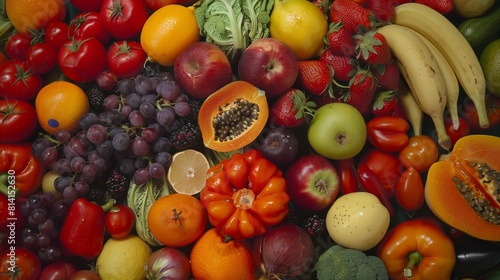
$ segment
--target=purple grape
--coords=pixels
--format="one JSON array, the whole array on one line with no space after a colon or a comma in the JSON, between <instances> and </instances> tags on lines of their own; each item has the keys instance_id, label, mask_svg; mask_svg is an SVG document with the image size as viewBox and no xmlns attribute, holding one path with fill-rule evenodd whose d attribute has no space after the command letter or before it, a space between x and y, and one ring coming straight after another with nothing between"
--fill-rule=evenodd
<instances>
[{"instance_id":1,"label":"purple grape","mask_svg":"<svg viewBox=\"0 0 500 280\"><path fill-rule=\"evenodd\" d=\"M54 228L54 221L50 218L49 218L44 221L44 222L39 224L38 227L38 231L41 233L47 233L51 232Z\"/></svg>"},{"instance_id":2,"label":"purple grape","mask_svg":"<svg viewBox=\"0 0 500 280\"><path fill-rule=\"evenodd\" d=\"M160 152L155 155L155 162L160 164L166 169L168 169L170 166L172 162L172 155L168 152Z\"/></svg>"},{"instance_id":3,"label":"purple grape","mask_svg":"<svg viewBox=\"0 0 500 280\"><path fill-rule=\"evenodd\" d=\"M182 93L174 100L172 101L175 103L184 102L188 102L189 100L189 96L187 94L183 93Z\"/></svg>"},{"instance_id":4,"label":"purple grape","mask_svg":"<svg viewBox=\"0 0 500 280\"><path fill-rule=\"evenodd\" d=\"M140 185L142 185L146 183L151 177L148 169L146 168L137 169L133 176L133 180L135 184Z\"/></svg>"},{"instance_id":5,"label":"purple grape","mask_svg":"<svg viewBox=\"0 0 500 280\"><path fill-rule=\"evenodd\" d=\"M101 157L105 159L111 158L113 154L113 148L111 140L107 140L103 142L98 144L96 147L97 154Z\"/></svg>"},{"instance_id":6,"label":"purple grape","mask_svg":"<svg viewBox=\"0 0 500 280\"><path fill-rule=\"evenodd\" d=\"M49 235L45 233L39 233L36 237L36 242L38 246L38 247L42 248L50 245L51 244L51 240Z\"/></svg>"},{"instance_id":7,"label":"purple grape","mask_svg":"<svg viewBox=\"0 0 500 280\"><path fill-rule=\"evenodd\" d=\"M148 102L144 102L140 104L139 110L140 114L145 118L153 118L156 114L156 109L154 105L152 103Z\"/></svg>"},{"instance_id":8,"label":"purple grape","mask_svg":"<svg viewBox=\"0 0 500 280\"><path fill-rule=\"evenodd\" d=\"M55 172L61 175L69 173L71 173L71 171L70 160L67 158L59 158L58 160L54 162L51 166L51 169Z\"/></svg>"},{"instance_id":9,"label":"purple grape","mask_svg":"<svg viewBox=\"0 0 500 280\"><path fill-rule=\"evenodd\" d=\"M165 131L162 125L157 122L155 122L150 124L149 123L148 128L151 128L157 131L159 137L164 135Z\"/></svg>"},{"instance_id":10,"label":"purple grape","mask_svg":"<svg viewBox=\"0 0 500 280\"><path fill-rule=\"evenodd\" d=\"M175 119L175 114L173 109L169 107L167 107L158 111L156 118L159 124L165 127L168 127L172 125Z\"/></svg>"},{"instance_id":11,"label":"purple grape","mask_svg":"<svg viewBox=\"0 0 500 280\"><path fill-rule=\"evenodd\" d=\"M148 169L151 177L156 179L160 179L164 177L165 175L165 170L164 166L159 163L157 163L155 162L150 165Z\"/></svg>"},{"instance_id":12,"label":"purple grape","mask_svg":"<svg viewBox=\"0 0 500 280\"><path fill-rule=\"evenodd\" d=\"M96 176L97 172L98 171L96 166L92 164L88 163L83 167L82 173L86 176L90 176L91 177Z\"/></svg>"},{"instance_id":13,"label":"purple grape","mask_svg":"<svg viewBox=\"0 0 500 280\"><path fill-rule=\"evenodd\" d=\"M132 175L137 169L134 165L134 160L129 158L125 158L118 162L117 167L118 172L127 175Z\"/></svg>"},{"instance_id":14,"label":"purple grape","mask_svg":"<svg viewBox=\"0 0 500 280\"><path fill-rule=\"evenodd\" d=\"M58 200L60 201L56 201L52 206L50 212L54 217L59 218L64 218L67 214L69 212L70 206L67 202L63 200Z\"/></svg>"},{"instance_id":15,"label":"purple grape","mask_svg":"<svg viewBox=\"0 0 500 280\"><path fill-rule=\"evenodd\" d=\"M85 196L89 191L90 187L88 183L80 180L80 181L75 182L74 187L79 196Z\"/></svg>"},{"instance_id":16,"label":"purple grape","mask_svg":"<svg viewBox=\"0 0 500 280\"><path fill-rule=\"evenodd\" d=\"M50 146L50 147L45 148L41 155L41 163L46 166L49 166L58 159L59 155L58 150L54 147Z\"/></svg>"},{"instance_id":17,"label":"purple grape","mask_svg":"<svg viewBox=\"0 0 500 280\"><path fill-rule=\"evenodd\" d=\"M62 176L58 176L54 181L54 187L57 191L61 193L63 192L65 188L69 187L71 185L72 179L71 177Z\"/></svg>"},{"instance_id":18,"label":"purple grape","mask_svg":"<svg viewBox=\"0 0 500 280\"><path fill-rule=\"evenodd\" d=\"M42 208L36 208L31 212L30 217L34 223L39 224L40 224L46 221L48 217L48 214L46 210Z\"/></svg>"},{"instance_id":19,"label":"purple grape","mask_svg":"<svg viewBox=\"0 0 500 280\"><path fill-rule=\"evenodd\" d=\"M123 118L127 119L130 113L134 110L131 106L126 105L124 106L120 109L120 111L122 114Z\"/></svg>"},{"instance_id":20,"label":"purple grape","mask_svg":"<svg viewBox=\"0 0 500 280\"><path fill-rule=\"evenodd\" d=\"M140 136L136 136L130 143L130 147L132 154L136 156L137 157L144 157L148 155L150 151L150 144Z\"/></svg>"},{"instance_id":21,"label":"purple grape","mask_svg":"<svg viewBox=\"0 0 500 280\"><path fill-rule=\"evenodd\" d=\"M112 139L112 145L115 150L120 151L125 151L129 148L130 144L130 137L124 132L120 132L122 133L117 133Z\"/></svg>"},{"instance_id":22,"label":"purple grape","mask_svg":"<svg viewBox=\"0 0 500 280\"><path fill-rule=\"evenodd\" d=\"M71 203L76 200L79 196L77 191L74 186L70 186L66 188L65 188L62 194L63 194L63 199L69 203Z\"/></svg>"},{"instance_id":23,"label":"purple grape","mask_svg":"<svg viewBox=\"0 0 500 280\"><path fill-rule=\"evenodd\" d=\"M140 95L136 93L133 93L126 96L125 101L125 105L132 107L134 109L138 109L141 103L142 103L142 99Z\"/></svg>"},{"instance_id":24,"label":"purple grape","mask_svg":"<svg viewBox=\"0 0 500 280\"><path fill-rule=\"evenodd\" d=\"M120 105L120 98L118 95L114 94L109 94L111 95L106 96L103 101L103 109L106 111L110 111L114 109L118 109Z\"/></svg>"},{"instance_id":25,"label":"purple grape","mask_svg":"<svg viewBox=\"0 0 500 280\"><path fill-rule=\"evenodd\" d=\"M29 202L29 200L24 200L20 205L20 210L21 214L25 217L28 217L31 213L33 209L31 206Z\"/></svg>"},{"instance_id":26,"label":"purple grape","mask_svg":"<svg viewBox=\"0 0 500 280\"><path fill-rule=\"evenodd\" d=\"M109 111L103 112L99 115L101 122L109 126L115 126L120 125L123 119L125 119L121 111L117 109L114 109Z\"/></svg>"},{"instance_id":27,"label":"purple grape","mask_svg":"<svg viewBox=\"0 0 500 280\"><path fill-rule=\"evenodd\" d=\"M128 119L129 121L132 126L137 128L142 127L144 126L145 122L144 116L141 114L139 110L134 110L129 114Z\"/></svg>"},{"instance_id":28,"label":"purple grape","mask_svg":"<svg viewBox=\"0 0 500 280\"><path fill-rule=\"evenodd\" d=\"M93 159L90 163L96 167L98 172L99 173L101 174L108 170L110 165L110 162L100 157Z\"/></svg>"},{"instance_id":29,"label":"purple grape","mask_svg":"<svg viewBox=\"0 0 500 280\"><path fill-rule=\"evenodd\" d=\"M106 140L107 136L107 131L105 127L103 125L99 124L95 124L90 127L87 131L87 138L90 142L94 144L98 144Z\"/></svg>"},{"instance_id":30,"label":"purple grape","mask_svg":"<svg viewBox=\"0 0 500 280\"><path fill-rule=\"evenodd\" d=\"M72 158L70 162L71 168L74 173L82 173L84 167L86 163L86 160L83 158L79 156L75 156L77 157Z\"/></svg>"},{"instance_id":31,"label":"purple grape","mask_svg":"<svg viewBox=\"0 0 500 280\"><path fill-rule=\"evenodd\" d=\"M42 261L51 263L56 261L60 259L62 254L61 250L59 247L52 245L48 245L50 246L44 247L39 249L38 254L39 257Z\"/></svg>"},{"instance_id":32,"label":"purple grape","mask_svg":"<svg viewBox=\"0 0 500 280\"><path fill-rule=\"evenodd\" d=\"M54 134L54 138L61 143L66 143L70 141L71 137L72 136L70 132L66 130L59 130Z\"/></svg>"},{"instance_id":33,"label":"purple grape","mask_svg":"<svg viewBox=\"0 0 500 280\"><path fill-rule=\"evenodd\" d=\"M177 115L181 117L185 117L189 115L191 111L191 107L189 103L185 101L180 101L182 102L176 102L174 106L174 110Z\"/></svg>"},{"instance_id":34,"label":"purple grape","mask_svg":"<svg viewBox=\"0 0 500 280\"><path fill-rule=\"evenodd\" d=\"M48 139L44 137L39 137L41 138L37 138L32 144L31 150L33 155L39 158L40 158L44 150L48 147L52 146L52 143Z\"/></svg>"},{"instance_id":35,"label":"purple grape","mask_svg":"<svg viewBox=\"0 0 500 280\"><path fill-rule=\"evenodd\" d=\"M33 249L37 247L36 237L37 233L33 231L31 231L24 233L22 236L22 242L25 248Z\"/></svg>"},{"instance_id":36,"label":"purple grape","mask_svg":"<svg viewBox=\"0 0 500 280\"><path fill-rule=\"evenodd\" d=\"M113 127L112 129L111 127L109 134L109 138L113 138L116 134L121 133L126 133L126 129L122 127Z\"/></svg>"},{"instance_id":37,"label":"purple grape","mask_svg":"<svg viewBox=\"0 0 500 280\"><path fill-rule=\"evenodd\" d=\"M172 147L172 143L171 142L168 138L164 137L159 137L152 145L154 153L167 152L171 151Z\"/></svg>"},{"instance_id":38,"label":"purple grape","mask_svg":"<svg viewBox=\"0 0 500 280\"><path fill-rule=\"evenodd\" d=\"M135 90L138 94L143 95L145 95L149 93L154 90L154 86L155 86L153 82L150 78L142 75L137 75L134 80L135 82Z\"/></svg>"},{"instance_id":39,"label":"purple grape","mask_svg":"<svg viewBox=\"0 0 500 280\"><path fill-rule=\"evenodd\" d=\"M156 129L149 127L148 127L141 130L141 137L145 140L150 143L154 143L158 138L159 137L159 133Z\"/></svg>"},{"instance_id":40,"label":"purple grape","mask_svg":"<svg viewBox=\"0 0 500 280\"><path fill-rule=\"evenodd\" d=\"M91 126L95 124L99 123L99 119L97 115L94 113L90 112L83 115L79 120L79 127L80 129L85 131L86 130Z\"/></svg>"},{"instance_id":41,"label":"purple grape","mask_svg":"<svg viewBox=\"0 0 500 280\"><path fill-rule=\"evenodd\" d=\"M28 201L32 209L36 209L42 207L43 204L41 196L37 194L35 194L30 196L29 195Z\"/></svg>"},{"instance_id":42,"label":"purple grape","mask_svg":"<svg viewBox=\"0 0 500 280\"><path fill-rule=\"evenodd\" d=\"M52 192L44 192L42 196L41 194L41 199L44 207L49 208L50 208L52 204L56 201L56 197L55 196Z\"/></svg>"},{"instance_id":43,"label":"purple grape","mask_svg":"<svg viewBox=\"0 0 500 280\"><path fill-rule=\"evenodd\" d=\"M178 82L177 82L173 80L165 79L161 81L160 81L156 87L156 90L157 94L170 101L174 100L181 95L181 88Z\"/></svg>"},{"instance_id":44,"label":"purple grape","mask_svg":"<svg viewBox=\"0 0 500 280\"><path fill-rule=\"evenodd\" d=\"M120 94L125 97L126 96L134 92L135 90L135 83L133 79L124 79L117 82L117 89Z\"/></svg>"},{"instance_id":45,"label":"purple grape","mask_svg":"<svg viewBox=\"0 0 500 280\"><path fill-rule=\"evenodd\" d=\"M144 96L142 96L141 102L143 103L147 102L153 104L153 106L156 102L156 98L159 97L155 94L148 94Z\"/></svg>"},{"instance_id":46,"label":"purple grape","mask_svg":"<svg viewBox=\"0 0 500 280\"><path fill-rule=\"evenodd\" d=\"M84 140L80 139L73 139L67 144L67 148L68 146L70 150L78 156L87 156L88 153L87 146Z\"/></svg>"}]
</instances>

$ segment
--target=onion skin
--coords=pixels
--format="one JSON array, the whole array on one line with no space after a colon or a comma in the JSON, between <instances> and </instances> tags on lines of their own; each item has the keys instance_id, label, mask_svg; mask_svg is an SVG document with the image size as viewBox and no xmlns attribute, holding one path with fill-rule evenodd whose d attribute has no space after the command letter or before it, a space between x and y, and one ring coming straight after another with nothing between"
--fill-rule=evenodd
<instances>
[{"instance_id":1,"label":"onion skin","mask_svg":"<svg viewBox=\"0 0 500 280\"><path fill-rule=\"evenodd\" d=\"M282 223L268 230L264 235L256 237L253 247L253 252L255 261L260 267L268 279L279 279L299 276L305 273L311 266L313 259L314 247L312 239L305 230L294 224L290 223Z\"/></svg>"},{"instance_id":2,"label":"onion skin","mask_svg":"<svg viewBox=\"0 0 500 280\"><path fill-rule=\"evenodd\" d=\"M168 247L164 247L152 253L149 259L146 270L147 279L162 280L188 280L191 273L191 269L190 265L189 260L185 254L179 250L172 248Z\"/></svg>"}]
</instances>

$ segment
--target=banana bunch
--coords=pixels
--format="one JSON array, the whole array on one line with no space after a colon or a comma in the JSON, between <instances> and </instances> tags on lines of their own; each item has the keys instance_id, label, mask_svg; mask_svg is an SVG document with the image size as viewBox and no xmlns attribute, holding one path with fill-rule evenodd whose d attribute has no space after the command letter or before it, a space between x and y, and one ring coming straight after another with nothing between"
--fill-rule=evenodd
<instances>
[{"instance_id":1,"label":"banana bunch","mask_svg":"<svg viewBox=\"0 0 500 280\"><path fill-rule=\"evenodd\" d=\"M470 45L457 28L444 16L428 6L413 2L398 5L395 9L395 13L390 24L382 27L378 30L386 39L397 62L403 80L408 86L402 84L398 97L406 112L416 135L421 133L421 127L424 113L428 115L432 120L437 132L438 143L444 150L450 150L451 142L444 125L444 113L447 108L455 128L458 128L458 103L460 86L473 102L477 110L481 127L489 127L485 101L486 85L484 75L477 57Z\"/></svg>"}]
</instances>

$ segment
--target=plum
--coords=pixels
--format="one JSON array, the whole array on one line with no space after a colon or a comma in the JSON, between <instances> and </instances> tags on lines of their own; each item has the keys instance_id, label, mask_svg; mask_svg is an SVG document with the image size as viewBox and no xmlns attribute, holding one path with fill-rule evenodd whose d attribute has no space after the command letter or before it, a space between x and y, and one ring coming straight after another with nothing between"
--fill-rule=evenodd
<instances>
[{"instance_id":1,"label":"plum","mask_svg":"<svg viewBox=\"0 0 500 280\"><path fill-rule=\"evenodd\" d=\"M289 164L296 158L299 151L299 143L297 137L291 130L284 127L272 127L266 128L263 131L253 144L253 146L261 152L264 157L278 166L283 166Z\"/></svg>"}]
</instances>

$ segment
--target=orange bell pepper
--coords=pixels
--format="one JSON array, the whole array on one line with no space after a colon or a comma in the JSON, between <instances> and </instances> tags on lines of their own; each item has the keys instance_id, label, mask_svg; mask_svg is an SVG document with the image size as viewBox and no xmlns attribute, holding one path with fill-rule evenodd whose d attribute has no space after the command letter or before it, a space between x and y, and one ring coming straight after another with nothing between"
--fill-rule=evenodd
<instances>
[{"instance_id":1,"label":"orange bell pepper","mask_svg":"<svg viewBox=\"0 0 500 280\"><path fill-rule=\"evenodd\" d=\"M404 280L408 279L417 280L424 280L428 279L439 280L445 280L450 279L456 260L454 244L450 238L441 230L437 224L431 221L420 219L416 219L402 222L389 231L379 245L378 254L386 267L389 277L394 280Z\"/></svg>"},{"instance_id":2,"label":"orange bell pepper","mask_svg":"<svg viewBox=\"0 0 500 280\"><path fill-rule=\"evenodd\" d=\"M200 193L200 200L207 210L209 221L214 227L218 228L225 234L233 239L240 240L250 238L265 233L268 227L280 223L288 213L288 203L290 199L286 191L286 184L281 171L272 163L266 159L255 148L243 153L235 153L230 159L226 159L211 168L207 172L208 177L205 186Z\"/></svg>"}]
</instances>

